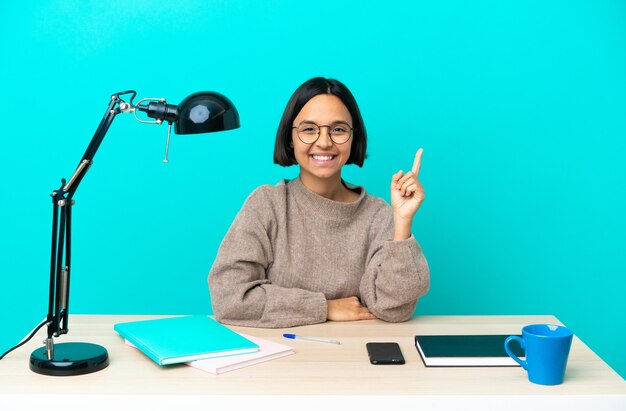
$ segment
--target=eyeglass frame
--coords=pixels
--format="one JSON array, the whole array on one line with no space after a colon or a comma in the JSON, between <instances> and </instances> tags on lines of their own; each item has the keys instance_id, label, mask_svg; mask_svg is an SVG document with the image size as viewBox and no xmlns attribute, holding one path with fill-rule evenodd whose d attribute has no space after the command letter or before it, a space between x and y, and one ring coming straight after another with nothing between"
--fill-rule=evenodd
<instances>
[{"instance_id":1,"label":"eyeglass frame","mask_svg":"<svg viewBox=\"0 0 626 411\"><path fill-rule=\"evenodd\" d=\"M307 144L309 145L313 144L318 141L321 135L321 127L328 127L328 134L330 139L334 144L341 145L347 143L352 137L354 128L350 126L347 122L341 121L336 121L328 125L319 125L314 122L305 120L300 122L298 126L292 126L292 130L296 128L298 138L303 144ZM318 129L317 138L309 143L303 141L299 134L299 127L304 124L310 124L315 125ZM330 127L336 124L342 124L346 125L349 129L349 137L343 142L339 143L334 140L332 136L331 129Z\"/></svg>"}]
</instances>

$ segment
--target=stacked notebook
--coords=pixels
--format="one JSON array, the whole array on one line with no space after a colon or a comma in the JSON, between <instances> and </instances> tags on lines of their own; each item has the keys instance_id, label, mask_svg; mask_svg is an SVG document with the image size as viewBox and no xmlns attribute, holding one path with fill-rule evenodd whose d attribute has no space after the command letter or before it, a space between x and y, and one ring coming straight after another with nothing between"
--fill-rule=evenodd
<instances>
[{"instance_id":1,"label":"stacked notebook","mask_svg":"<svg viewBox=\"0 0 626 411\"><path fill-rule=\"evenodd\" d=\"M214 358L205 360L201 360L185 363L188 365L213 374L219 374L241 368L290 355L295 353L292 347L276 343L256 337L240 334L251 341L259 345L259 351L255 353L224 357Z\"/></svg>"},{"instance_id":2,"label":"stacked notebook","mask_svg":"<svg viewBox=\"0 0 626 411\"><path fill-rule=\"evenodd\" d=\"M184 363L211 373L217 374L292 354L294 353L293 348L254 337L241 335L231 330L227 327L208 317L199 315L195 316L176 317L114 324L114 329L126 340L127 344L134 346L140 350L159 365L164 365Z\"/></svg>"}]
</instances>

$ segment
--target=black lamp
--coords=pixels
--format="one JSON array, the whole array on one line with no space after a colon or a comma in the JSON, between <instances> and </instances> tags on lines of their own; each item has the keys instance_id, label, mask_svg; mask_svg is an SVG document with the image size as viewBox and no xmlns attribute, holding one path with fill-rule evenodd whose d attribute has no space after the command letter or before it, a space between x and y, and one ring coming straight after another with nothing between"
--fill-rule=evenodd
<instances>
[{"instance_id":1,"label":"black lamp","mask_svg":"<svg viewBox=\"0 0 626 411\"><path fill-rule=\"evenodd\" d=\"M190 95L178 105L167 104L165 99L144 98L134 104L135 91L130 90L113 94L106 111L84 155L69 182L62 178L60 188L52 192L53 212L49 302L47 318L40 326L47 325L47 337L44 341L45 346L33 351L30 358L30 369L37 373L56 376L65 376L86 374L98 371L108 366L108 353L104 347L92 343L72 342L54 344L53 338L68 333L71 249L71 208L74 204L73 195L93 161L94 156L116 115L123 113L133 113L136 119L142 123L159 124L165 121L169 124L164 163L168 161L169 142L172 123L177 134L193 134L222 131L239 128L240 124L237 110L229 99L217 92L201 92ZM137 114L138 110L153 120L141 120ZM127 103L122 97L130 94L130 99Z\"/></svg>"}]
</instances>

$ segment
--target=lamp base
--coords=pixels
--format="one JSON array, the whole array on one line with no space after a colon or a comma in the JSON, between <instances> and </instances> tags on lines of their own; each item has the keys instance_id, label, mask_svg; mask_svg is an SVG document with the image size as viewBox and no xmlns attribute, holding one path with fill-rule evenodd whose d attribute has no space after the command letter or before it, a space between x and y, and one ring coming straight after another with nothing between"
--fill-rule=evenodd
<instances>
[{"instance_id":1,"label":"lamp base","mask_svg":"<svg viewBox=\"0 0 626 411\"><path fill-rule=\"evenodd\" d=\"M41 374L55 376L70 376L86 374L96 372L106 368L109 364L107 349L99 345L89 343L73 342L54 344L54 353L52 361L47 358L45 346L32 352L30 359L30 369L34 372Z\"/></svg>"}]
</instances>

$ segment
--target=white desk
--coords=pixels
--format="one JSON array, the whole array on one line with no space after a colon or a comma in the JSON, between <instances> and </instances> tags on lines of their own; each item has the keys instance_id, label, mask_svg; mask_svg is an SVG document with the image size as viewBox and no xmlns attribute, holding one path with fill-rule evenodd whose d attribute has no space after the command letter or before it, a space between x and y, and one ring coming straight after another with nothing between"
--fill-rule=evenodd
<instances>
[{"instance_id":1,"label":"white desk","mask_svg":"<svg viewBox=\"0 0 626 411\"><path fill-rule=\"evenodd\" d=\"M142 409L212 409L211 404L219 403L220 407L235 403L255 409L266 403L275 410L278 403L293 410L346 408L358 410L369 409L411 408L417 410L462 408L483 410L492 408L521 409L613 409L626 410L626 382L580 340L574 337L564 384L550 387L528 383L526 372L519 367L477 368L425 368L414 346L414 334L519 334L523 325L534 323L560 323L553 316L435 316L417 317L405 323L393 324L377 320L342 323L333 322L289 329L265 329L230 327L235 330L293 346L297 354L219 375L210 374L185 365L160 367L134 348L128 347L113 329L114 323L159 317L148 316L72 315L70 319L70 333L56 342L81 341L101 344L109 350L110 365L100 372L76 377L50 377L31 372L28 367L29 354L40 346L45 334L44 328L27 344L0 361L0 411L28 402L42 406L48 402L64 401L63 410L76 404L79 409L130 409L138 406ZM365 344L372 341L394 341L399 343L406 360L406 365L375 366L369 363ZM282 338L283 331L339 339L343 345L323 344Z\"/></svg>"}]
</instances>

